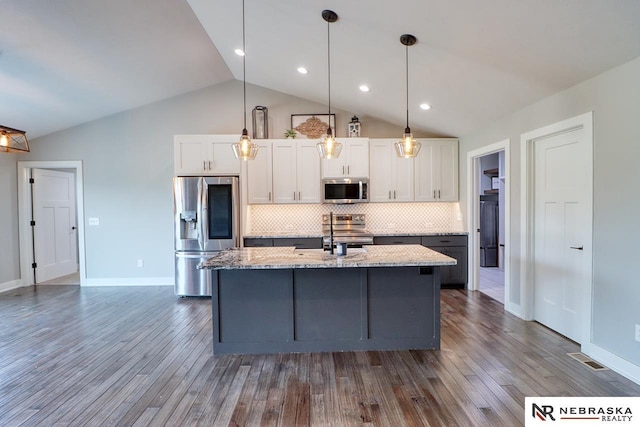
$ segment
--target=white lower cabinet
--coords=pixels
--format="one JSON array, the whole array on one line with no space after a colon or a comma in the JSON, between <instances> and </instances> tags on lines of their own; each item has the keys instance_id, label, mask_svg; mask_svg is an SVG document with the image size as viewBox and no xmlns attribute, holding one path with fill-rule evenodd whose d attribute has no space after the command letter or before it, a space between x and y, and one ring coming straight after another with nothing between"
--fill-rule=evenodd
<instances>
[{"instance_id":1,"label":"white lower cabinet","mask_svg":"<svg viewBox=\"0 0 640 427\"><path fill-rule=\"evenodd\" d=\"M415 159L415 201L459 201L458 182L458 140L453 138L441 138L439 139L420 139L422 147L418 155Z\"/></svg>"},{"instance_id":2,"label":"white lower cabinet","mask_svg":"<svg viewBox=\"0 0 640 427\"><path fill-rule=\"evenodd\" d=\"M397 139L371 139L369 148L370 154L370 201L375 202L405 202L414 200L414 159L400 158L396 156L394 145Z\"/></svg>"}]
</instances>

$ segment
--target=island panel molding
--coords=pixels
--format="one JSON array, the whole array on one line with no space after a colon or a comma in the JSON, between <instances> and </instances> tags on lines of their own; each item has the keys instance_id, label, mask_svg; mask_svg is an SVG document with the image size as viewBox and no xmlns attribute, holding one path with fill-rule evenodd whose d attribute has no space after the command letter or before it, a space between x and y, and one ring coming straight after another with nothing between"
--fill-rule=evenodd
<instances>
[{"instance_id":1,"label":"island panel molding","mask_svg":"<svg viewBox=\"0 0 640 427\"><path fill-rule=\"evenodd\" d=\"M237 248L223 251L209 260L200 264L199 268L211 269L213 345L214 354L241 353L314 352L363 350L440 349L440 265L455 265L456 260L419 245L366 246L365 250L338 257L321 250L301 250L290 247Z\"/></svg>"}]
</instances>

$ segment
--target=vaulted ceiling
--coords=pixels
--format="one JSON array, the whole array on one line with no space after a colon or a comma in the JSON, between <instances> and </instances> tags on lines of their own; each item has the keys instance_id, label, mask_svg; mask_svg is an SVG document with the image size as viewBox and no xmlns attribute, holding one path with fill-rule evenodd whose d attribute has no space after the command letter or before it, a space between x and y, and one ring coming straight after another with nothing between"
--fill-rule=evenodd
<instances>
[{"instance_id":1,"label":"vaulted ceiling","mask_svg":"<svg viewBox=\"0 0 640 427\"><path fill-rule=\"evenodd\" d=\"M320 17L323 9L333 9L340 17L331 27L331 106L405 126L405 48L399 43L400 34L411 33L419 39L409 50L410 127L439 135L462 136L485 124L595 75L640 56L640 2L636 0L484 0L350 0L246 0L246 77L248 82L313 101L327 104L327 23ZM0 124L26 130L31 138L235 78L242 79L242 59L233 52L242 45L242 1L232 0L0 0ZM434 107L427 112L417 106L425 101ZM310 70L305 76L295 71L300 65ZM364 83L372 89L365 93L357 88Z\"/></svg>"}]
</instances>

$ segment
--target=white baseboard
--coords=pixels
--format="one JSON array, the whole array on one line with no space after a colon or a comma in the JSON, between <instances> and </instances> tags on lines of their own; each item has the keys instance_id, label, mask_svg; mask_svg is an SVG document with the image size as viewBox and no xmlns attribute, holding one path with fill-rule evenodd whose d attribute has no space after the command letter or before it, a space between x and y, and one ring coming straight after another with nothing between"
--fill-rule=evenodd
<instances>
[{"instance_id":1,"label":"white baseboard","mask_svg":"<svg viewBox=\"0 0 640 427\"><path fill-rule=\"evenodd\" d=\"M108 286L174 286L175 281L174 277L146 277L142 278L88 278L84 280L83 287Z\"/></svg>"},{"instance_id":2,"label":"white baseboard","mask_svg":"<svg viewBox=\"0 0 640 427\"><path fill-rule=\"evenodd\" d=\"M9 282L0 283L0 292L3 292L18 288L22 286L22 280L20 279L15 279L17 280L7 281Z\"/></svg>"},{"instance_id":3,"label":"white baseboard","mask_svg":"<svg viewBox=\"0 0 640 427\"><path fill-rule=\"evenodd\" d=\"M584 354L590 357L609 368L624 376L635 383L640 384L640 366L634 364L592 343L582 345L581 350Z\"/></svg>"}]
</instances>

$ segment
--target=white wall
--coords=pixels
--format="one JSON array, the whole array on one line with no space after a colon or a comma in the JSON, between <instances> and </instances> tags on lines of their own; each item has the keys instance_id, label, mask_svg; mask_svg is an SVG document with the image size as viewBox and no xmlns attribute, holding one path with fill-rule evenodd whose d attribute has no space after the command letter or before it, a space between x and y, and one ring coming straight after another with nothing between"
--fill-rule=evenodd
<instances>
[{"instance_id":1,"label":"white wall","mask_svg":"<svg viewBox=\"0 0 640 427\"><path fill-rule=\"evenodd\" d=\"M0 254L0 291L13 286L13 281L20 278L19 267L18 227L17 204L17 184L16 159L19 157L13 153L0 152Z\"/></svg>"},{"instance_id":2,"label":"white wall","mask_svg":"<svg viewBox=\"0 0 640 427\"><path fill-rule=\"evenodd\" d=\"M593 344L634 365L640 366L640 343L634 340L634 324L640 324L640 286L636 265L637 243L640 239L638 220L640 216L640 197L638 186L640 179L640 120L640 57L630 62L541 101L460 139L460 159L466 160L467 152L511 137L511 214L513 219L510 244L512 260L511 282L514 286L511 296L512 302L520 304L521 286L518 260L520 256L520 168L520 134L590 111L594 111L594 243L593 260L594 278L593 311ZM461 203L465 204L467 195L465 161L461 161ZM468 212L464 205L461 212Z\"/></svg>"},{"instance_id":3,"label":"white wall","mask_svg":"<svg viewBox=\"0 0 640 427\"><path fill-rule=\"evenodd\" d=\"M171 178L173 174L173 134L240 133L242 126L242 81L232 81L121 113L30 141L32 152L20 156L0 153L0 252L0 284L19 279L16 160L79 160L83 161L86 237L87 277L103 283L102 279L159 278L173 277L173 236ZM256 105L268 106L269 112L270 136L278 138L289 127L291 113L318 113L326 111L326 106L256 86L247 84L248 126L251 135L251 109ZM404 128L361 116L365 136L389 137L401 135ZM347 125L353 113L337 110L337 135L345 137ZM88 226L88 217L99 217L100 227ZM144 259L144 267L137 268L137 259Z\"/></svg>"}]
</instances>

